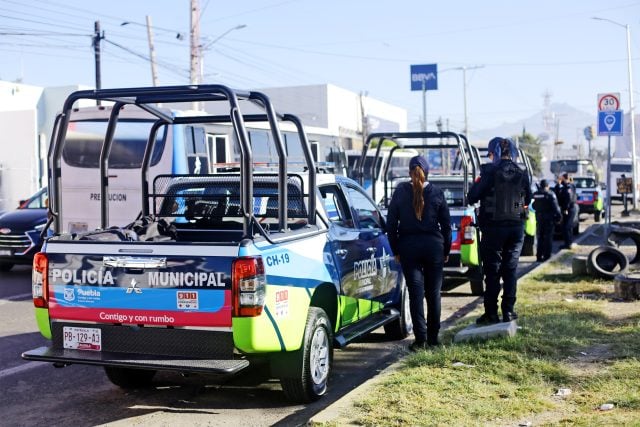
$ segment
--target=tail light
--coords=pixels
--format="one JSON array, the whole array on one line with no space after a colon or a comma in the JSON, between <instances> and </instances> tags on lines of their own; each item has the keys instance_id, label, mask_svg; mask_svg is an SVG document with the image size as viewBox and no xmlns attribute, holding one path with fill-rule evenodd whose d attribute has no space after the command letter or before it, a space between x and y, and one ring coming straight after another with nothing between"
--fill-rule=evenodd
<instances>
[{"instance_id":1,"label":"tail light","mask_svg":"<svg viewBox=\"0 0 640 427\"><path fill-rule=\"evenodd\" d=\"M47 308L49 296L48 293L48 259L46 254L40 252L35 255L33 263L32 282L32 294L34 306L40 308Z\"/></svg>"},{"instance_id":2,"label":"tail light","mask_svg":"<svg viewBox=\"0 0 640 427\"><path fill-rule=\"evenodd\" d=\"M596 191L594 191L593 194L593 200L596 201L597 201L599 197L599 193Z\"/></svg>"},{"instance_id":3,"label":"tail light","mask_svg":"<svg viewBox=\"0 0 640 427\"><path fill-rule=\"evenodd\" d=\"M234 260L232 266L233 317L252 317L259 316L262 312L265 300L265 272L262 257L241 257Z\"/></svg>"},{"instance_id":4,"label":"tail light","mask_svg":"<svg viewBox=\"0 0 640 427\"><path fill-rule=\"evenodd\" d=\"M461 244L473 244L475 240L476 234L476 228L472 225L473 221L472 216L463 216L461 220L460 231L462 238Z\"/></svg>"}]
</instances>

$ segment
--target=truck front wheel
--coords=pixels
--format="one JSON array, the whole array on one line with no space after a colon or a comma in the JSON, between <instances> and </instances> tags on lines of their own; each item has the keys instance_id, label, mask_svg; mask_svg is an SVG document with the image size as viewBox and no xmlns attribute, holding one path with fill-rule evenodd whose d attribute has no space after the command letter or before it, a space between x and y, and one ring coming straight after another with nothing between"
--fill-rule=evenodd
<instances>
[{"instance_id":1,"label":"truck front wheel","mask_svg":"<svg viewBox=\"0 0 640 427\"><path fill-rule=\"evenodd\" d=\"M145 388L150 386L153 378L156 374L156 370L145 370L128 368L124 368L105 366L104 368L107 376L112 383L124 389L128 389Z\"/></svg>"},{"instance_id":2,"label":"truck front wheel","mask_svg":"<svg viewBox=\"0 0 640 427\"><path fill-rule=\"evenodd\" d=\"M317 400L326 393L332 360L332 336L330 322L324 310L317 307L310 307L306 324L302 348L296 352L296 375L291 378L281 378L280 382L286 397L292 401L301 402L309 402Z\"/></svg>"}]
</instances>

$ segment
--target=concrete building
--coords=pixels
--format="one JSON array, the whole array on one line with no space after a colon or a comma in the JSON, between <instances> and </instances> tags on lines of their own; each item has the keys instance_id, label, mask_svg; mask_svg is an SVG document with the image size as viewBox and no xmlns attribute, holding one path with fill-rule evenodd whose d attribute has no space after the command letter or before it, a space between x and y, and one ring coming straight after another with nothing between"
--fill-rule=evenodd
<instances>
[{"instance_id":1,"label":"concrete building","mask_svg":"<svg viewBox=\"0 0 640 427\"><path fill-rule=\"evenodd\" d=\"M47 150L55 117L68 94L76 90L85 89L79 86L70 86L46 88L4 81L0 82L0 211L17 208L19 201L28 197L45 184Z\"/></svg>"}]
</instances>

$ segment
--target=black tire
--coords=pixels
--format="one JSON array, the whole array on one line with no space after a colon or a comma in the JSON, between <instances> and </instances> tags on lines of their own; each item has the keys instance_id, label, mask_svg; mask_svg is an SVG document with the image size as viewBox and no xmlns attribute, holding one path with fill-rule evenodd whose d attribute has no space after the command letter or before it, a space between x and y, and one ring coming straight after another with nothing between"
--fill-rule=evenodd
<instances>
[{"instance_id":1,"label":"black tire","mask_svg":"<svg viewBox=\"0 0 640 427\"><path fill-rule=\"evenodd\" d=\"M484 280L482 268L480 265L475 267L470 267L469 272L469 278L471 291L472 295L476 296L480 296L484 294Z\"/></svg>"},{"instance_id":2,"label":"black tire","mask_svg":"<svg viewBox=\"0 0 640 427\"><path fill-rule=\"evenodd\" d=\"M402 294L400 303L398 308L400 312L400 317L391 322L384 325L385 334L389 339L396 340L402 340L412 333L413 327L410 310L410 306L409 293L403 278L402 280Z\"/></svg>"},{"instance_id":3,"label":"black tire","mask_svg":"<svg viewBox=\"0 0 640 427\"><path fill-rule=\"evenodd\" d=\"M601 218L601 211L595 211L594 214L594 222L600 222Z\"/></svg>"},{"instance_id":4,"label":"black tire","mask_svg":"<svg viewBox=\"0 0 640 427\"><path fill-rule=\"evenodd\" d=\"M128 389L147 388L151 386L152 380L156 373L156 370L145 370L141 369L125 368L105 366L104 369L107 376L112 383L124 389Z\"/></svg>"},{"instance_id":5,"label":"black tire","mask_svg":"<svg viewBox=\"0 0 640 427\"><path fill-rule=\"evenodd\" d=\"M317 400L326 393L328 381L330 375L333 352L333 340L330 322L324 310L317 307L310 307L308 315L301 349L297 351L295 356L296 372L295 378L281 378L280 382L286 397L291 401L305 403Z\"/></svg>"},{"instance_id":6,"label":"black tire","mask_svg":"<svg viewBox=\"0 0 640 427\"><path fill-rule=\"evenodd\" d=\"M629 263L626 255L616 248L608 246L601 246L596 248L588 255L587 262L587 268L588 272L596 277L604 279L613 280L616 275L626 272Z\"/></svg>"},{"instance_id":7,"label":"black tire","mask_svg":"<svg viewBox=\"0 0 640 427\"><path fill-rule=\"evenodd\" d=\"M534 252L535 248L535 238L536 237L525 234L524 239L523 245L521 253L521 256L532 256L536 253Z\"/></svg>"},{"instance_id":8,"label":"black tire","mask_svg":"<svg viewBox=\"0 0 640 427\"><path fill-rule=\"evenodd\" d=\"M14 264L12 263L7 263L3 262L1 263L0 264L0 272L7 272L11 270L13 268Z\"/></svg>"}]
</instances>

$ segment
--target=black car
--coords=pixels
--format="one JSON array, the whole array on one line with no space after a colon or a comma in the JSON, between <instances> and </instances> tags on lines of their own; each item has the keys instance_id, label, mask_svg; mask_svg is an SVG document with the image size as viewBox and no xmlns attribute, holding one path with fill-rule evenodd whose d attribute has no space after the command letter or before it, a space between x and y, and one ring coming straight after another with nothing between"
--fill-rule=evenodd
<instances>
[{"instance_id":1,"label":"black car","mask_svg":"<svg viewBox=\"0 0 640 427\"><path fill-rule=\"evenodd\" d=\"M42 245L41 232L47 220L47 189L43 188L29 198L21 203L17 210L6 212L0 216L0 271L8 271L16 264L31 264L34 256L40 249Z\"/></svg>"}]
</instances>

